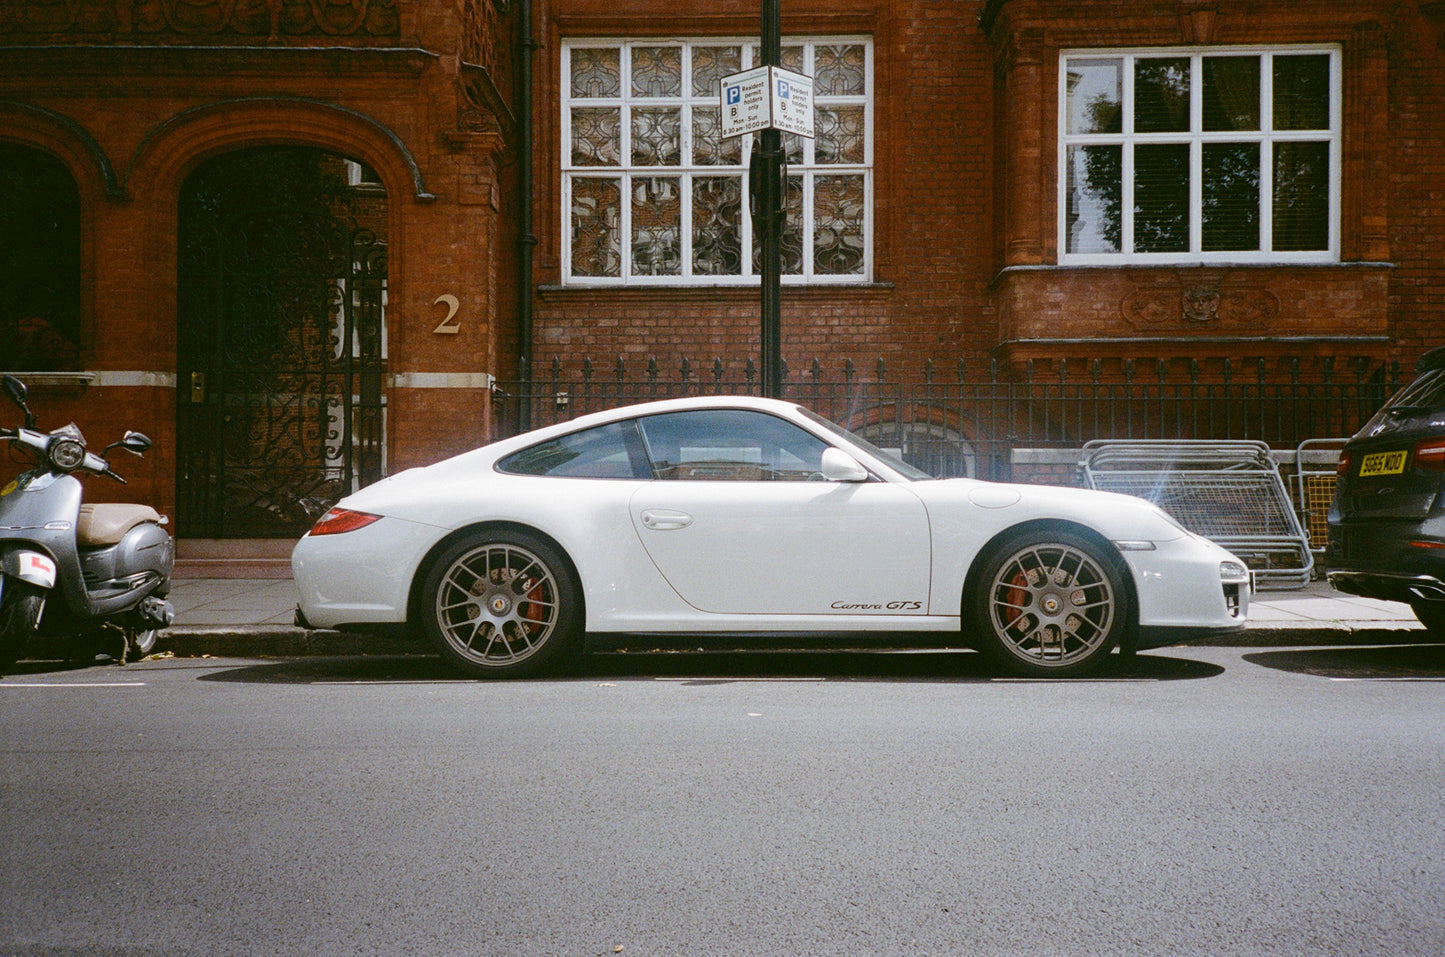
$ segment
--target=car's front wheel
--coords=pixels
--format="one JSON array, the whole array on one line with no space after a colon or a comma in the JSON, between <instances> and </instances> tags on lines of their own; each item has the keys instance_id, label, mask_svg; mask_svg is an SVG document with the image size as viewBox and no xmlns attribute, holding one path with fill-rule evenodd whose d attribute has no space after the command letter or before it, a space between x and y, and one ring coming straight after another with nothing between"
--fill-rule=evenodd
<instances>
[{"instance_id":1,"label":"car's front wheel","mask_svg":"<svg viewBox=\"0 0 1445 957\"><path fill-rule=\"evenodd\" d=\"M1003 541L985 560L972 598L973 626L978 631L977 648L1016 675L1067 677L1082 675L1098 668L1132 625L1132 598L1116 560L1107 550L1085 537L1069 531L1033 530Z\"/></svg>"},{"instance_id":2,"label":"car's front wheel","mask_svg":"<svg viewBox=\"0 0 1445 957\"><path fill-rule=\"evenodd\" d=\"M433 564L423 584L421 612L422 629L445 658L476 677L515 677L533 674L573 650L582 628L581 590L569 565L555 547L538 536L507 530L472 535L448 548Z\"/></svg>"}]
</instances>

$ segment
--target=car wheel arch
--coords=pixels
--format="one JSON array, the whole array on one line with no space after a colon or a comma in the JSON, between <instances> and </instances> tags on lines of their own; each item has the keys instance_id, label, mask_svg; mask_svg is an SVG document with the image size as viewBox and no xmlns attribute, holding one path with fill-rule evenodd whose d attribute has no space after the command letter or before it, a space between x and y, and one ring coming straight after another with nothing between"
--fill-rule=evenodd
<instances>
[{"instance_id":1,"label":"car wheel arch","mask_svg":"<svg viewBox=\"0 0 1445 957\"><path fill-rule=\"evenodd\" d=\"M535 536L556 550L580 586L582 578L576 565L568 551L554 537L535 527L524 523L505 521L484 521L457 528L439 540L431 547L418 565L409 587L407 620L413 627L418 625L424 586L429 573L440 557L461 540L491 533L509 533ZM586 587L580 587L581 613L585 622Z\"/></svg>"},{"instance_id":2,"label":"car wheel arch","mask_svg":"<svg viewBox=\"0 0 1445 957\"><path fill-rule=\"evenodd\" d=\"M1137 641L1139 608L1139 598L1133 574L1117 547L1108 539L1093 528L1074 521L1055 519L1036 519L1017 524L1001 530L979 548L969 566L961 591L960 628L966 628L970 598L979 586L982 571L992 556L1009 542L1022 536L1038 532L1070 532L1093 542L1114 565L1127 592L1128 606L1132 612L1120 648L1131 653Z\"/></svg>"}]
</instances>

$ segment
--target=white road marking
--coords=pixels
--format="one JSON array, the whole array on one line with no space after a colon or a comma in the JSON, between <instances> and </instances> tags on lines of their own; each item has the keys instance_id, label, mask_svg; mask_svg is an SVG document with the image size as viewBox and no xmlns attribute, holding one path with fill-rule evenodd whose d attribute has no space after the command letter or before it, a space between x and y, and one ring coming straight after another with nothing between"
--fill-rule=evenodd
<instances>
[{"instance_id":1,"label":"white road marking","mask_svg":"<svg viewBox=\"0 0 1445 957\"><path fill-rule=\"evenodd\" d=\"M0 680L0 690L7 688L107 688L140 687L146 686L146 682L139 681L123 682L95 682L91 683L69 682L16 682Z\"/></svg>"}]
</instances>

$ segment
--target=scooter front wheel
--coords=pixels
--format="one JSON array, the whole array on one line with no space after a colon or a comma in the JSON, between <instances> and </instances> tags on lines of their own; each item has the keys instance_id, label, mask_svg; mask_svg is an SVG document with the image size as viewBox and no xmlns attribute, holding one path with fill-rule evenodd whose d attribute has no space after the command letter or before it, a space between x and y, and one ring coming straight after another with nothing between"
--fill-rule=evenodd
<instances>
[{"instance_id":1,"label":"scooter front wheel","mask_svg":"<svg viewBox=\"0 0 1445 957\"><path fill-rule=\"evenodd\" d=\"M22 655L31 637L36 632L44 607L45 593L23 582L8 580L0 597L0 669L6 669Z\"/></svg>"}]
</instances>

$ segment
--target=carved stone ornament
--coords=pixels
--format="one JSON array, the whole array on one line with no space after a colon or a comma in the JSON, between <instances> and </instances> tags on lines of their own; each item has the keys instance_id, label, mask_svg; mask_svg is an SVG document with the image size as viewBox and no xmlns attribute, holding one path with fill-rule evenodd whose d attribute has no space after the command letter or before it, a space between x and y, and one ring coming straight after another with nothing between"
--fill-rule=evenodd
<instances>
[{"instance_id":1,"label":"carved stone ornament","mask_svg":"<svg viewBox=\"0 0 1445 957\"><path fill-rule=\"evenodd\" d=\"M1205 286L1194 286L1185 290L1183 297L1182 319L1187 323L1198 324L1210 324L1218 321L1221 297L1218 289Z\"/></svg>"},{"instance_id":2,"label":"carved stone ornament","mask_svg":"<svg viewBox=\"0 0 1445 957\"><path fill-rule=\"evenodd\" d=\"M1123 298L1120 314L1133 327L1147 329L1200 327L1205 326L1236 330L1246 329L1264 333L1280 312L1279 298L1270 290L1244 280L1234 280L1227 276L1191 282L1186 275L1171 281L1148 282Z\"/></svg>"}]
</instances>

